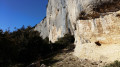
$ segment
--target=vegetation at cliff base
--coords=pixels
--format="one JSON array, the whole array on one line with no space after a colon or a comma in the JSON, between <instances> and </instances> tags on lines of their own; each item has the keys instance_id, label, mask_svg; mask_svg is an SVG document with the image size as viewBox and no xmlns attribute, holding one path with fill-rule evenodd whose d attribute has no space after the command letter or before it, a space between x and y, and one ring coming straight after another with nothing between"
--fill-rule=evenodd
<instances>
[{"instance_id":1,"label":"vegetation at cliff base","mask_svg":"<svg viewBox=\"0 0 120 67\"><path fill-rule=\"evenodd\" d=\"M120 62L118 61L114 61L114 62L107 65L104 67L120 67Z\"/></svg>"},{"instance_id":2,"label":"vegetation at cliff base","mask_svg":"<svg viewBox=\"0 0 120 67\"><path fill-rule=\"evenodd\" d=\"M9 30L4 32L2 31L4 30L0 30L0 67L25 67L32 63L33 62L38 61L36 60L40 60L40 61L50 57L51 56L61 50L65 48L72 49L74 48L74 45L72 43L74 42L74 38L73 36L69 34L65 35L65 37L58 39L58 41L54 43L50 43L48 38L47 38L43 40L39 35L41 34L38 32L33 30L33 28L29 26L26 29L24 26L20 28L15 31L11 32Z\"/></svg>"}]
</instances>

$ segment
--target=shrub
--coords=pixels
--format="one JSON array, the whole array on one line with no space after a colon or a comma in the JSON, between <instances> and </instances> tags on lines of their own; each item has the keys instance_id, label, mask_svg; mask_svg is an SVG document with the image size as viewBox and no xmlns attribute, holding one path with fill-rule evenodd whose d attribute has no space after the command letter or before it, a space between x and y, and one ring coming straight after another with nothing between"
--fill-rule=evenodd
<instances>
[{"instance_id":1,"label":"shrub","mask_svg":"<svg viewBox=\"0 0 120 67\"><path fill-rule=\"evenodd\" d=\"M120 62L118 61L114 61L116 62L106 65L105 67L120 67Z\"/></svg>"},{"instance_id":2,"label":"shrub","mask_svg":"<svg viewBox=\"0 0 120 67\"><path fill-rule=\"evenodd\" d=\"M36 31L33 31L33 28L29 26L30 27L25 28L23 25L23 27L15 31L11 32L8 31L4 32L1 30L0 33L0 55L1 53L0 58L0 67L6 67L15 66L20 64L24 67L33 62L39 59L41 59L40 61L42 60L50 57L51 54L52 56L54 52L58 53L58 51L63 50L61 49L67 48L71 49L71 45L74 45L72 44L74 41L74 37L72 35L68 34L67 33L64 37L57 39L59 40L54 43L49 43L49 39L47 37L44 41L39 35L40 33Z\"/></svg>"},{"instance_id":3,"label":"shrub","mask_svg":"<svg viewBox=\"0 0 120 67\"><path fill-rule=\"evenodd\" d=\"M73 45L75 38L74 40L74 36L70 34L66 34L65 36L64 34L64 37L57 39L59 40L55 42L53 46L54 46L54 49L58 49L69 48L69 49L73 48L75 46ZM74 46L72 48L71 44L72 45ZM71 48L70 47L71 45Z\"/></svg>"},{"instance_id":4,"label":"shrub","mask_svg":"<svg viewBox=\"0 0 120 67\"><path fill-rule=\"evenodd\" d=\"M71 43L74 43L74 39L75 40L73 35L69 34L65 34L64 37L58 39L58 41L56 41L56 43L63 44L63 45L67 45Z\"/></svg>"}]
</instances>

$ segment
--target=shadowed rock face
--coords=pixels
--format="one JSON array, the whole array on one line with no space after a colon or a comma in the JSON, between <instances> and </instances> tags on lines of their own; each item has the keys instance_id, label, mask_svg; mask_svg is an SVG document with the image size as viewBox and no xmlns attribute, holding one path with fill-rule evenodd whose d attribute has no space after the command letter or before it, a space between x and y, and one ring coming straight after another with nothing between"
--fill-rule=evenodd
<instances>
[{"instance_id":1,"label":"shadowed rock face","mask_svg":"<svg viewBox=\"0 0 120 67\"><path fill-rule=\"evenodd\" d=\"M75 39L76 49L75 47L74 55L78 56L80 58L84 58L97 61L101 60L104 61L109 61L120 60L119 55L120 57L120 49L118 49L120 44L120 1L118 0L49 0L49 2L47 8L47 14L46 19L36 26L35 30L37 30L42 33L39 35L43 37L43 38L48 37L51 42L53 42L57 41L58 38L62 37L67 33L74 35ZM96 45L96 42L99 42L100 46ZM42 26L39 26L40 25ZM115 50L116 49L118 50ZM116 56L113 56L114 55Z\"/></svg>"}]
</instances>

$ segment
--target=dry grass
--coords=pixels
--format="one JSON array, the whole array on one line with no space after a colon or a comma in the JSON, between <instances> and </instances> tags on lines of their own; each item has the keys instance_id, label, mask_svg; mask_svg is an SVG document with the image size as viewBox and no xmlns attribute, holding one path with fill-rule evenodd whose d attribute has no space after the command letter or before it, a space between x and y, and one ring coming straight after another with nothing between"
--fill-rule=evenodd
<instances>
[{"instance_id":1,"label":"dry grass","mask_svg":"<svg viewBox=\"0 0 120 67\"><path fill-rule=\"evenodd\" d=\"M85 11L83 11L80 13L78 18L76 19L79 20L85 20L98 18L102 15L102 16L106 16L102 14L105 14L108 12L115 12L120 10L120 1L118 0L113 1L115 2L109 3L104 3L100 5L95 6L95 8L93 8L93 10L92 14L86 14ZM120 16L120 15L116 15L119 16Z\"/></svg>"}]
</instances>

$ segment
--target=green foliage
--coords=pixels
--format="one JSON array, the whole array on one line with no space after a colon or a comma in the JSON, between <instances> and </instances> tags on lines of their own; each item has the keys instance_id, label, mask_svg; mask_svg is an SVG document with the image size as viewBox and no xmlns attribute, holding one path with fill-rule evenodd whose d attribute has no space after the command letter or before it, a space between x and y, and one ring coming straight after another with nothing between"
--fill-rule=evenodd
<instances>
[{"instance_id":1,"label":"green foliage","mask_svg":"<svg viewBox=\"0 0 120 67\"><path fill-rule=\"evenodd\" d=\"M42 45L43 47L44 43L44 42L42 38L40 36L39 38L39 33L37 31L33 31L32 27L28 26L26 29L24 26L19 29L13 32L5 31L4 33L1 29L0 32L0 55L1 53L0 58L0 67L10 67L8 66L13 65L17 63L24 64L25 64L25 65L30 63L37 59L42 53L41 52L43 51L40 51Z\"/></svg>"},{"instance_id":2,"label":"green foliage","mask_svg":"<svg viewBox=\"0 0 120 67\"><path fill-rule=\"evenodd\" d=\"M62 45L67 45L74 42L74 36L70 35L72 34L67 34L65 35L64 36L64 37L57 39L59 40L55 43L64 44Z\"/></svg>"},{"instance_id":3,"label":"green foliage","mask_svg":"<svg viewBox=\"0 0 120 67\"><path fill-rule=\"evenodd\" d=\"M66 34L66 35L64 35L64 37L58 39L58 41L55 42L53 46L54 46L55 49L63 49L63 48L74 48L73 42L74 43L74 41L75 39L74 39L74 36L70 34ZM72 45L73 45L73 46Z\"/></svg>"},{"instance_id":4,"label":"green foliage","mask_svg":"<svg viewBox=\"0 0 120 67\"><path fill-rule=\"evenodd\" d=\"M36 31L34 31L32 27L28 26L26 29L24 26L20 28L15 31L11 32L7 31L3 32L4 31L0 30L0 67L5 67L16 66L16 67L20 64L24 67L39 59L42 59L40 60L47 58L51 57L49 56L56 52L68 47L70 44L74 42L74 37L72 35L68 34L67 33L64 37L57 39L59 40L54 43L49 43L49 38L47 38L43 40L39 35L40 33Z\"/></svg>"},{"instance_id":5,"label":"green foliage","mask_svg":"<svg viewBox=\"0 0 120 67\"><path fill-rule=\"evenodd\" d=\"M105 67L120 67L120 62L118 61L114 61L116 62L106 65Z\"/></svg>"}]
</instances>

